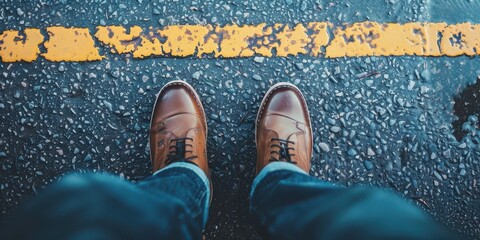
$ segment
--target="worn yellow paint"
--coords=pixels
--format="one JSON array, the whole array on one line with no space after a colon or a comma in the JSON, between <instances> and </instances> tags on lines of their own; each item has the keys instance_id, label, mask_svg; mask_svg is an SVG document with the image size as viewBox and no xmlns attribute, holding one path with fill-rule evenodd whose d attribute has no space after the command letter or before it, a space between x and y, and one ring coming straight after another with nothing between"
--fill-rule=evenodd
<instances>
[{"instance_id":1,"label":"worn yellow paint","mask_svg":"<svg viewBox=\"0 0 480 240\"><path fill-rule=\"evenodd\" d=\"M142 34L141 41L137 48L134 50L133 55L134 58L143 58L153 56L159 56L163 55L162 46L160 39L158 37L158 32L153 30L154 29L149 29L146 33Z\"/></svg>"},{"instance_id":2,"label":"worn yellow paint","mask_svg":"<svg viewBox=\"0 0 480 240\"><path fill-rule=\"evenodd\" d=\"M131 54L134 58L159 57L185 57L194 56L199 58L206 57L227 58L261 56L270 57L284 57L302 55L328 58L374 56L471 56L480 55L480 24L463 23L457 24L412 22L403 24L395 23L382 23L368 21L349 24L336 25L326 22L313 22L290 25L277 23L271 25L263 23L256 25L244 25L228 24L224 26L204 25L174 25L161 28L133 26L126 28L122 26L100 26L96 28L95 39L90 35L89 29L81 28L47 27L49 38L44 44L46 52L41 53L41 45L45 38L38 29L27 29L23 31L6 30L0 36L0 55L2 62L33 61L40 55L51 61L90 61L101 60L100 49L96 45L105 47L113 54Z\"/></svg>"},{"instance_id":3,"label":"worn yellow paint","mask_svg":"<svg viewBox=\"0 0 480 240\"><path fill-rule=\"evenodd\" d=\"M273 42L275 36L273 34L273 27L271 26L266 26L262 23L263 29L263 36L259 37L256 37L256 39L251 39L250 42L252 42L251 48L256 54L257 55L268 57L272 57L273 56L272 49L272 40Z\"/></svg>"},{"instance_id":4,"label":"worn yellow paint","mask_svg":"<svg viewBox=\"0 0 480 240\"><path fill-rule=\"evenodd\" d=\"M219 49L215 53L215 57L223 57L227 58L240 57L250 57L255 55L255 51L251 49L249 41L253 41L257 37L261 37L263 34L263 29L266 24L255 25L251 25L239 26L234 24L232 25L227 25L223 27L217 27L215 31L216 35L215 36L221 39L219 45Z\"/></svg>"},{"instance_id":5,"label":"worn yellow paint","mask_svg":"<svg viewBox=\"0 0 480 240\"><path fill-rule=\"evenodd\" d=\"M172 26L168 26L163 29L158 31L161 37L165 37L165 41L162 45L163 52L164 54L176 57L184 57L196 55L196 56L201 57L202 54L208 54L212 53L217 50L217 45L214 41L209 41L205 38L213 31L213 27L209 25L204 26L198 25L176 25ZM201 50L197 48L202 47Z\"/></svg>"},{"instance_id":6,"label":"worn yellow paint","mask_svg":"<svg viewBox=\"0 0 480 240\"><path fill-rule=\"evenodd\" d=\"M406 55L429 56L441 56L441 49L437 46L438 34L445 30L446 23L412 23L402 24L394 23L384 24L373 22L362 22L335 28L334 33L334 38L331 43L327 46L326 53L326 57L347 57L370 56L401 56ZM452 46L445 45L442 50L447 49Z\"/></svg>"},{"instance_id":7,"label":"worn yellow paint","mask_svg":"<svg viewBox=\"0 0 480 240\"><path fill-rule=\"evenodd\" d=\"M95 43L87 28L76 28L54 27L48 27L47 30L49 36L49 40L44 43L47 52L41 55L47 60L56 62L61 61L92 61L101 60L103 57L99 55L99 50L95 47Z\"/></svg>"},{"instance_id":8,"label":"worn yellow paint","mask_svg":"<svg viewBox=\"0 0 480 240\"><path fill-rule=\"evenodd\" d=\"M44 38L39 29L35 29L26 29L23 34L18 31L10 30L4 31L0 36L0 57L3 62L11 62L22 61L31 62L37 59L40 52L39 46L43 41Z\"/></svg>"},{"instance_id":9,"label":"worn yellow paint","mask_svg":"<svg viewBox=\"0 0 480 240\"><path fill-rule=\"evenodd\" d=\"M111 53L118 53L120 54L129 53L135 50L138 41L141 33L143 31L141 27L137 26L130 27L129 33L127 35L127 29L121 26L101 26L97 27L97 31L95 35L96 38L103 43L108 45L111 49Z\"/></svg>"},{"instance_id":10,"label":"worn yellow paint","mask_svg":"<svg viewBox=\"0 0 480 240\"><path fill-rule=\"evenodd\" d=\"M330 37L328 33L328 29L331 25L331 24L323 22L310 22L312 23L308 23L307 28L308 30L313 32L310 36L311 40L309 48L311 51L311 55L316 57L323 53L322 48L326 46L329 42L330 41Z\"/></svg>"},{"instance_id":11,"label":"worn yellow paint","mask_svg":"<svg viewBox=\"0 0 480 240\"><path fill-rule=\"evenodd\" d=\"M480 53L480 25L473 25L469 23L462 23L464 24L452 25L446 26L442 32L443 35L440 46L443 51L443 53L449 56L456 56L465 55L472 56Z\"/></svg>"},{"instance_id":12,"label":"worn yellow paint","mask_svg":"<svg viewBox=\"0 0 480 240\"><path fill-rule=\"evenodd\" d=\"M275 44L277 51L277 56L284 57L291 55L306 54L307 52L306 46L310 42L310 38L307 34L307 29L301 24L297 24L292 30L289 25L276 24L275 27L276 30L283 28L281 31L276 34L276 37L279 43L280 44Z\"/></svg>"}]
</instances>

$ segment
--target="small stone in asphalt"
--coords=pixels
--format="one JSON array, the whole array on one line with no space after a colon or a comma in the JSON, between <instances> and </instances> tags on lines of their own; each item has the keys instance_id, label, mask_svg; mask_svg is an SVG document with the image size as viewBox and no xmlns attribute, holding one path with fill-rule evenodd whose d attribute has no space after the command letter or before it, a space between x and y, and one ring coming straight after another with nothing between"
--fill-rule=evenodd
<instances>
[{"instance_id":1,"label":"small stone in asphalt","mask_svg":"<svg viewBox=\"0 0 480 240\"><path fill-rule=\"evenodd\" d=\"M113 106L112 103L109 102L105 100L103 102L104 104L107 108L108 109L111 111L113 110Z\"/></svg>"},{"instance_id":2,"label":"small stone in asphalt","mask_svg":"<svg viewBox=\"0 0 480 240\"><path fill-rule=\"evenodd\" d=\"M210 117L210 119L215 120L219 118L220 117L216 114L211 114Z\"/></svg>"},{"instance_id":3,"label":"small stone in asphalt","mask_svg":"<svg viewBox=\"0 0 480 240\"><path fill-rule=\"evenodd\" d=\"M198 71L192 74L192 78L198 80L200 77L201 73Z\"/></svg>"},{"instance_id":4,"label":"small stone in asphalt","mask_svg":"<svg viewBox=\"0 0 480 240\"><path fill-rule=\"evenodd\" d=\"M320 149L318 145L314 145L314 149L316 153L320 153Z\"/></svg>"},{"instance_id":5,"label":"small stone in asphalt","mask_svg":"<svg viewBox=\"0 0 480 240\"><path fill-rule=\"evenodd\" d=\"M302 70L304 68L303 63L295 63L296 68L300 70Z\"/></svg>"},{"instance_id":6,"label":"small stone in asphalt","mask_svg":"<svg viewBox=\"0 0 480 240\"><path fill-rule=\"evenodd\" d=\"M368 160L365 160L364 163L365 168L368 170L374 169L373 168L374 166L372 162Z\"/></svg>"},{"instance_id":7,"label":"small stone in asphalt","mask_svg":"<svg viewBox=\"0 0 480 240\"><path fill-rule=\"evenodd\" d=\"M92 156L89 154L87 154L84 159L84 161L91 161L92 160Z\"/></svg>"},{"instance_id":8,"label":"small stone in asphalt","mask_svg":"<svg viewBox=\"0 0 480 240\"><path fill-rule=\"evenodd\" d=\"M253 79L257 81L261 81L262 79L260 75L256 74L255 73L252 77Z\"/></svg>"},{"instance_id":9,"label":"small stone in asphalt","mask_svg":"<svg viewBox=\"0 0 480 240\"><path fill-rule=\"evenodd\" d=\"M330 131L335 132L333 133L337 133L341 130L340 127L336 126L332 126L330 129Z\"/></svg>"},{"instance_id":10,"label":"small stone in asphalt","mask_svg":"<svg viewBox=\"0 0 480 240\"><path fill-rule=\"evenodd\" d=\"M330 149L327 143L321 142L319 144L320 149L325 152L329 152L330 150Z\"/></svg>"},{"instance_id":11,"label":"small stone in asphalt","mask_svg":"<svg viewBox=\"0 0 480 240\"><path fill-rule=\"evenodd\" d=\"M263 63L264 59L264 57L256 57L255 56L254 61L258 63Z\"/></svg>"},{"instance_id":12,"label":"small stone in asphalt","mask_svg":"<svg viewBox=\"0 0 480 240\"><path fill-rule=\"evenodd\" d=\"M357 151L355 149L351 148L350 148L347 153L348 153L349 156L356 156L357 155Z\"/></svg>"},{"instance_id":13,"label":"small stone in asphalt","mask_svg":"<svg viewBox=\"0 0 480 240\"><path fill-rule=\"evenodd\" d=\"M422 79L426 81L430 80L430 74L429 70L426 69L422 71L420 75Z\"/></svg>"},{"instance_id":14,"label":"small stone in asphalt","mask_svg":"<svg viewBox=\"0 0 480 240\"><path fill-rule=\"evenodd\" d=\"M375 154L375 153L372 148L369 147L367 150L367 155L370 156L374 156Z\"/></svg>"},{"instance_id":15,"label":"small stone in asphalt","mask_svg":"<svg viewBox=\"0 0 480 240\"><path fill-rule=\"evenodd\" d=\"M18 15L20 16L24 15L24 13L22 9L21 8L17 8L16 10Z\"/></svg>"}]
</instances>

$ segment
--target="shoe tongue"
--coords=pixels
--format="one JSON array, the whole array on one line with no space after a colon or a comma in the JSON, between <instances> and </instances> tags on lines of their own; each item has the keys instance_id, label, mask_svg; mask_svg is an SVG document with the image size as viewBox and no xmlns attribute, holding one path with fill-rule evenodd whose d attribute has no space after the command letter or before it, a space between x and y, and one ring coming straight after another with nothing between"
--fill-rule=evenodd
<instances>
[{"instance_id":1,"label":"shoe tongue","mask_svg":"<svg viewBox=\"0 0 480 240\"><path fill-rule=\"evenodd\" d=\"M273 155L278 159L282 158L283 160L281 161L286 161L286 157L288 153L289 159L294 161L295 155L292 156L294 150L295 144L297 141L298 137L296 133L291 133L288 137L284 138L285 137L279 137L278 139L278 134L275 132L273 132L272 138L277 138L274 140L272 139L273 143L278 144L278 146L276 147L272 147L271 151L272 150L273 150L277 153ZM278 147L279 145L281 148L280 150ZM287 141L288 142L283 142L283 141ZM292 148L293 149L288 149L288 148ZM282 141L279 140L284 140Z\"/></svg>"},{"instance_id":2,"label":"shoe tongue","mask_svg":"<svg viewBox=\"0 0 480 240\"><path fill-rule=\"evenodd\" d=\"M188 138L195 139L195 137L196 133L195 128L191 128L187 130L185 136L183 137Z\"/></svg>"},{"instance_id":3,"label":"shoe tongue","mask_svg":"<svg viewBox=\"0 0 480 240\"><path fill-rule=\"evenodd\" d=\"M297 142L298 137L296 133L294 133L290 135L286 140L294 142Z\"/></svg>"}]
</instances>

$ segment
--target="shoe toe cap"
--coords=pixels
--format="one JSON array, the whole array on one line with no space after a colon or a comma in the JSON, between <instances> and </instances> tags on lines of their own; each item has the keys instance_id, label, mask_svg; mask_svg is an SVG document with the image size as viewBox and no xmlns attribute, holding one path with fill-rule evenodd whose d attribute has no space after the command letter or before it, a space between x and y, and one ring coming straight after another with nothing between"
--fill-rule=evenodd
<instances>
[{"instance_id":1,"label":"shoe toe cap","mask_svg":"<svg viewBox=\"0 0 480 240\"><path fill-rule=\"evenodd\" d=\"M272 92L269 100L266 104L266 114L276 114L284 116L295 120L302 123L308 123L308 110L303 98L302 94L295 88L286 84L285 86L281 86Z\"/></svg>"},{"instance_id":2,"label":"shoe toe cap","mask_svg":"<svg viewBox=\"0 0 480 240\"><path fill-rule=\"evenodd\" d=\"M183 113L193 113L197 115L201 115L201 110L195 93L193 89L187 85L185 85L180 82L174 84L168 85L159 93L155 107L154 114L155 118L159 119L163 119L176 114Z\"/></svg>"}]
</instances>

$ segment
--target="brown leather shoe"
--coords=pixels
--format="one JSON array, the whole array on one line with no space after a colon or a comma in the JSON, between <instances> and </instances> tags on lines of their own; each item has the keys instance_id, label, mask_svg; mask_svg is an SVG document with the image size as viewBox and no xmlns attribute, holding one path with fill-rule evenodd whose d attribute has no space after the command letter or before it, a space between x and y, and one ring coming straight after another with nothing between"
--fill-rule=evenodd
<instances>
[{"instance_id":1,"label":"brown leather shoe","mask_svg":"<svg viewBox=\"0 0 480 240\"><path fill-rule=\"evenodd\" d=\"M182 161L194 164L200 167L209 177L209 171L206 150L207 125L204 110L198 95L193 88L187 83L183 81L173 81L166 84L160 91L157 98L151 118L150 137L150 151L153 168L153 172L159 170L172 163Z\"/></svg>"},{"instance_id":2,"label":"brown leather shoe","mask_svg":"<svg viewBox=\"0 0 480 240\"><path fill-rule=\"evenodd\" d=\"M291 163L296 165L308 173L310 172L312 148L313 144L311 123L306 102L302 94L298 88L292 84L288 83L278 83L271 87L266 94L262 102L257 116L256 125L256 136L257 154L256 175L268 164L275 161L282 161Z\"/></svg>"}]
</instances>

